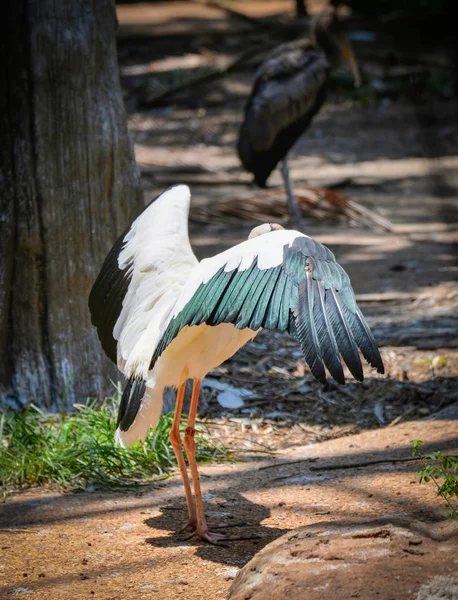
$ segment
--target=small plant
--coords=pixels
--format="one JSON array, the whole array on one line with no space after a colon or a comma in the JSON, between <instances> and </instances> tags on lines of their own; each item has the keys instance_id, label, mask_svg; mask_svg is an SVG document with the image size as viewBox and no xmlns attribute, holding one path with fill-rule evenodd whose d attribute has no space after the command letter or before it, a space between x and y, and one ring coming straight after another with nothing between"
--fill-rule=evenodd
<instances>
[{"instance_id":1,"label":"small plant","mask_svg":"<svg viewBox=\"0 0 458 600\"><path fill-rule=\"evenodd\" d=\"M7 411L0 416L0 489L4 496L17 489L35 485L52 485L65 490L83 489L91 485L119 486L133 484L159 476L166 477L170 468L175 466L175 457L169 441L169 434L173 419L172 413L162 416L155 430L149 433L144 441L125 449L115 445L114 437L120 393L114 398L103 403L92 402L85 405L75 405L76 412L61 411L57 414L48 414L33 405L23 412ZM228 459L229 454L226 449L213 444L204 425L197 424L197 459L201 462Z\"/></svg>"},{"instance_id":2,"label":"small plant","mask_svg":"<svg viewBox=\"0 0 458 600\"><path fill-rule=\"evenodd\" d=\"M423 468L416 473L420 483L424 482L428 484L431 480L436 487L436 494L443 498L448 506L445 515L454 519L458 518L458 509L453 506L449 499L454 497L458 497L458 457L444 455L439 451L427 455L423 455L420 448L425 443L420 440L412 440L412 456L417 458L421 461Z\"/></svg>"}]
</instances>

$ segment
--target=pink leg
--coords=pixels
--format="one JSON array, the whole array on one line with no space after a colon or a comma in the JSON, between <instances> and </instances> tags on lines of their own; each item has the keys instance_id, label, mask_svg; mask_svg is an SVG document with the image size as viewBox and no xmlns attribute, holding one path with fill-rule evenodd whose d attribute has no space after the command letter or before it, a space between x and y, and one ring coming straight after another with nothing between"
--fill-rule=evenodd
<instances>
[{"instance_id":1,"label":"pink leg","mask_svg":"<svg viewBox=\"0 0 458 600\"><path fill-rule=\"evenodd\" d=\"M195 529L197 525L196 507L192 492L182 449L182 441L180 435L180 424L184 395L186 386L186 382L180 386L177 392L175 409L173 422L170 434L170 439L180 471L182 480L184 486L188 511L188 521L183 530L189 526Z\"/></svg>"},{"instance_id":2,"label":"pink leg","mask_svg":"<svg viewBox=\"0 0 458 600\"><path fill-rule=\"evenodd\" d=\"M203 540L208 542L214 544L220 541L246 539L251 539L257 536L231 537L213 532L212 529L230 526L236 526L240 523L236 523L229 525L211 525L207 523L204 511L198 468L195 456L196 449L195 436L195 425L197 409L201 385L201 381L195 379L194 382L191 402L184 442L187 457L193 483L196 506L197 524L194 532L188 537L198 537Z\"/></svg>"}]
</instances>

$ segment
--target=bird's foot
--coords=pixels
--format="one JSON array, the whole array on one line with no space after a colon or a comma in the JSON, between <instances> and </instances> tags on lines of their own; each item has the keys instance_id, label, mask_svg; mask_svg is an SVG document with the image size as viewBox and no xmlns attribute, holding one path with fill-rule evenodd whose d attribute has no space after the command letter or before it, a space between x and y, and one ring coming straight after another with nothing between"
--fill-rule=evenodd
<instances>
[{"instance_id":1,"label":"bird's foot","mask_svg":"<svg viewBox=\"0 0 458 600\"><path fill-rule=\"evenodd\" d=\"M223 529L244 526L249 526L249 523L243 522L223 522L219 523L207 522L206 525L209 531L213 531L217 529ZM197 529L197 519L195 516L194 518L190 517L185 525L177 531L177 534L185 533L188 529L194 533ZM189 539L190 535L189 537L184 539Z\"/></svg>"},{"instance_id":2,"label":"bird's foot","mask_svg":"<svg viewBox=\"0 0 458 600\"><path fill-rule=\"evenodd\" d=\"M253 534L244 534L236 536L230 536L223 533L218 533L212 530L210 525L206 525L199 528L198 526L195 531L185 538L183 540L188 540L197 537L202 540L213 545L224 545L222 542L254 539L258 539L260 536ZM213 529L227 527L227 524L214 524ZM234 523L229 526L236 526Z\"/></svg>"}]
</instances>

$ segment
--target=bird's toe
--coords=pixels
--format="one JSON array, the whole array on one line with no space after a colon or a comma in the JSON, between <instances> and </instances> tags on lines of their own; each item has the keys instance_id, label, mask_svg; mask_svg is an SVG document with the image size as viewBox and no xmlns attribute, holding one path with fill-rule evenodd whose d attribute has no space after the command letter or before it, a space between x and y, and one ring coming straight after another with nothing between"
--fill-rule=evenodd
<instances>
[{"instance_id":1,"label":"bird's toe","mask_svg":"<svg viewBox=\"0 0 458 600\"><path fill-rule=\"evenodd\" d=\"M218 523L208 522L207 525L208 529L211 531L218 529L223 529L237 527L245 526L249 526L249 523L243 522L224 522Z\"/></svg>"},{"instance_id":2,"label":"bird's toe","mask_svg":"<svg viewBox=\"0 0 458 600\"><path fill-rule=\"evenodd\" d=\"M230 536L223 533L218 533L211 530L210 526L205 526L207 527L201 529L197 528L192 534L183 539L188 540L196 537L204 541L213 545L224 545L224 542L243 540L256 539L260 536L253 534L243 534L235 536ZM227 525L219 524L223 527L227 527Z\"/></svg>"},{"instance_id":3,"label":"bird's toe","mask_svg":"<svg viewBox=\"0 0 458 600\"><path fill-rule=\"evenodd\" d=\"M197 526L197 520L195 520L189 519L187 523L177 531L177 535L185 532L189 530L193 532L196 530Z\"/></svg>"}]
</instances>

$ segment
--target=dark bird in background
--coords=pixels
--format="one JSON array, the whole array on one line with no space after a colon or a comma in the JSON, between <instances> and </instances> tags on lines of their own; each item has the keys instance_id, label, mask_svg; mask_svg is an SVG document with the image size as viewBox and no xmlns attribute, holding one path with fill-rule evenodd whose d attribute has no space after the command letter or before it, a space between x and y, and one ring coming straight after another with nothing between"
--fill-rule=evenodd
<instances>
[{"instance_id":1,"label":"dark bird in background","mask_svg":"<svg viewBox=\"0 0 458 600\"><path fill-rule=\"evenodd\" d=\"M238 154L245 169L253 174L255 183L265 189L268 176L282 160L282 173L288 196L288 209L290 218L296 226L301 225L301 214L291 186L287 162L288 152L306 129L324 102L329 76L347 60L354 75L355 84L359 86L359 73L348 41L345 36L342 23L338 16L336 6L329 5L313 20L310 38L303 38L283 44L274 50L258 70L252 91L245 108L245 116L239 133Z\"/></svg>"}]
</instances>

